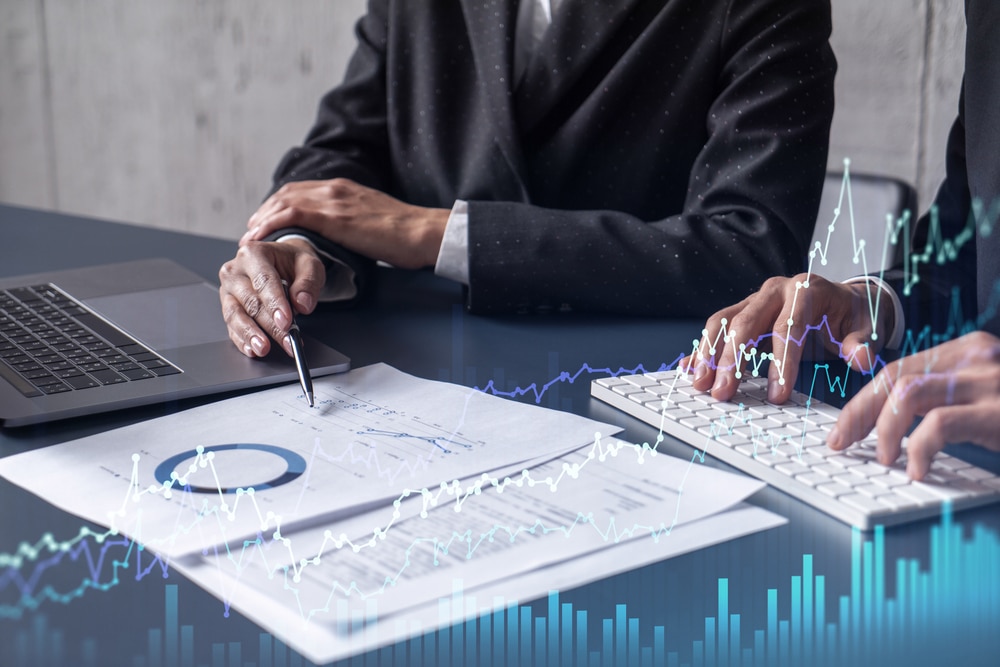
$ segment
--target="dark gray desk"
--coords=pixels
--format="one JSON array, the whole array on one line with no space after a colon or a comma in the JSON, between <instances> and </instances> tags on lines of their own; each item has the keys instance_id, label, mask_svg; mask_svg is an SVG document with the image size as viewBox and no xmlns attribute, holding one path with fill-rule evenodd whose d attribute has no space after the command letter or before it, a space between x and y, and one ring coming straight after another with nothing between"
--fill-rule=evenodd
<instances>
[{"instance_id":1,"label":"dark gray desk","mask_svg":"<svg viewBox=\"0 0 1000 667\"><path fill-rule=\"evenodd\" d=\"M322 311L303 322L309 331L351 356L355 367L381 360L419 376L482 387L491 381L501 391L532 387L519 400L534 401L540 389L566 372L577 381L557 381L541 394L540 403L624 425L626 439L652 442L656 431L589 398L590 374L581 368L655 368L672 363L691 346L701 323L574 316L530 316L488 319L465 315L459 288L430 274L384 270L376 298L359 309L345 312ZM98 548L77 552L39 573L35 564L46 561L45 534L64 542L79 533L81 522L0 479L0 665L156 665L155 648L172 626L165 616L165 591L177 592L177 624L192 627L194 664L296 664L297 656L261 649L260 629L235 613L226 614L222 603L137 550L107 552L128 562L118 568L118 581L109 581L114 568L103 565L99 582L71 599L62 597L91 575L87 555L97 556ZM824 576L826 622L839 622L839 596L852 594L852 554L865 555L853 545L851 529L768 488L753 501L790 518L787 526L659 563L561 594L560 601L589 612L589 651L602 650L603 620L625 613L639 633L634 665L653 655L662 630L663 646L683 663L692 661L692 652L706 636L706 618L719 615L721 578L727 580L729 623L720 625L718 636L731 638L741 627L740 651L755 647L754 631L768 629L768 588L777 590L777 621L796 616L792 593L802 582L804 555L811 555L812 574ZM169 256L215 282L219 265L231 257L236 246L230 242L0 205L0 276L146 257ZM96 433L199 404L197 400L0 432L0 456ZM931 567L930 552L937 521L927 521L885 532L885 595L894 596L896 558L918 559L921 572ZM1000 643L995 633L983 636L973 633L955 646L955 637L945 633L936 644L966 663L991 663ZM994 541L1000 529L1000 513L994 508L959 514L954 521L968 532L978 523ZM838 664L857 661L845 649L874 661L879 647L856 640L822 653ZM390 650L359 657L352 664L417 664L426 660ZM495 664L496 656L473 645L447 655L456 664ZM12 557L41 549L36 563L11 568ZM941 627L946 611L926 608L926 627ZM662 448L688 459L693 450L668 438ZM997 569L985 567L981 584L1000 591ZM966 558L988 557L988 542L975 542ZM794 660L795 641L789 641L789 661L811 665L813 658ZM942 583L938 566L932 579L946 595L952 583ZM533 615L545 617L547 600L532 604ZM795 620L774 641L795 633ZM546 653L533 664L550 664Z\"/></svg>"}]
</instances>

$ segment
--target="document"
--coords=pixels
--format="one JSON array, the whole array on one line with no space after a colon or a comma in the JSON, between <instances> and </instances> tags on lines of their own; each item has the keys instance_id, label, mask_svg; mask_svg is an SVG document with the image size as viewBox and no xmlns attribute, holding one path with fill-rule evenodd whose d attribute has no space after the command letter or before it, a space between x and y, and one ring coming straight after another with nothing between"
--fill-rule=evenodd
<instances>
[{"instance_id":1,"label":"document","mask_svg":"<svg viewBox=\"0 0 1000 667\"><path fill-rule=\"evenodd\" d=\"M421 505L474 492L492 477L469 478L556 456L594 441L596 432L607 436L621 429L570 414L515 402L460 386L415 378L381 363L316 381L316 408L309 408L303 396L286 386L233 398L71 442L0 459L0 475L69 512L142 541L147 549L175 557L220 545L240 545L245 540L358 513L381 502L407 498Z\"/></svg>"},{"instance_id":2,"label":"document","mask_svg":"<svg viewBox=\"0 0 1000 667\"><path fill-rule=\"evenodd\" d=\"M283 540L254 544L236 554L215 551L175 563L181 572L259 623L319 664L475 616L516 599L523 602L686 552L783 523L785 519L741 502L765 485L759 481L713 469L702 464L653 453L625 442L596 443L532 468L503 487L493 487L458 504L439 505L428 510L404 502L326 525L299 531ZM455 605L455 590L467 599ZM447 604L450 611L442 618L440 605Z\"/></svg>"}]
</instances>

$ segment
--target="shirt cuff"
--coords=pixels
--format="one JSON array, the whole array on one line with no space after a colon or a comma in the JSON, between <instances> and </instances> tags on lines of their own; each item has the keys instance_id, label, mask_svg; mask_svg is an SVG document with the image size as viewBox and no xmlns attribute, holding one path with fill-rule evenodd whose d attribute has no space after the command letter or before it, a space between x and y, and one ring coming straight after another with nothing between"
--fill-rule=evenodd
<instances>
[{"instance_id":1,"label":"shirt cuff","mask_svg":"<svg viewBox=\"0 0 1000 667\"><path fill-rule=\"evenodd\" d=\"M468 202L463 200L457 200L453 206L445 228L441 245L434 269L435 274L465 285L469 285L468 230Z\"/></svg>"},{"instance_id":2,"label":"shirt cuff","mask_svg":"<svg viewBox=\"0 0 1000 667\"><path fill-rule=\"evenodd\" d=\"M898 296L888 283L877 277L870 276L859 276L844 280L842 284L849 284L866 283L877 286L886 297L891 301L894 313L893 327L885 343L886 348L892 350L898 350L901 345L905 328L905 318L901 301Z\"/></svg>"},{"instance_id":3,"label":"shirt cuff","mask_svg":"<svg viewBox=\"0 0 1000 667\"><path fill-rule=\"evenodd\" d=\"M297 234L288 234L278 238L276 242L284 242L292 240L302 240L310 244L324 263L326 270L326 281L317 301L324 302L330 302L350 300L356 297L358 293L355 271L342 261L330 255L319 248L307 237Z\"/></svg>"}]
</instances>

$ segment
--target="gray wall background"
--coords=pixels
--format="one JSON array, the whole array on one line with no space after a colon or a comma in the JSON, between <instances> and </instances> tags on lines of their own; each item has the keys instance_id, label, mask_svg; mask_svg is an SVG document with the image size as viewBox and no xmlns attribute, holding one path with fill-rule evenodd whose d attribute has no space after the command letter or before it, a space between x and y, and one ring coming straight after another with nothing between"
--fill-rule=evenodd
<instances>
[{"instance_id":1,"label":"gray wall background","mask_svg":"<svg viewBox=\"0 0 1000 667\"><path fill-rule=\"evenodd\" d=\"M271 172L285 149L300 142L311 123L320 95L340 79L354 45L353 24L365 7L362 0L0 0L0 201L233 239L240 237L246 221L268 189ZM957 109L964 45L963 3L958 0L834 0L834 47L840 64L830 166L837 170L850 157L852 170L894 175L916 185L924 209L944 174L944 141Z\"/></svg>"}]
</instances>

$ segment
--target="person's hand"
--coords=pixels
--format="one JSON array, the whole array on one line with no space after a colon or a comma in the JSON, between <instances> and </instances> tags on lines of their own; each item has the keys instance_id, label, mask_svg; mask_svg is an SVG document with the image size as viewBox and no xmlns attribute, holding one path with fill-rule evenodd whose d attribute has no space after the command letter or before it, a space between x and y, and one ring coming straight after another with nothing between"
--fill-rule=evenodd
<instances>
[{"instance_id":1,"label":"person's hand","mask_svg":"<svg viewBox=\"0 0 1000 667\"><path fill-rule=\"evenodd\" d=\"M1000 339L988 333L975 332L911 356L905 357L888 365L845 406L828 438L828 443L834 450L842 450L867 435L873 427L877 428L877 458L880 463L890 466L901 454L901 442L917 416L924 417L910 435L907 446L907 473L912 479L921 480L927 473L934 455L947 444L969 442L1000 452Z\"/></svg>"},{"instance_id":2,"label":"person's hand","mask_svg":"<svg viewBox=\"0 0 1000 667\"><path fill-rule=\"evenodd\" d=\"M279 341L287 354L293 355L286 336L292 321L292 306L285 297L281 281L283 277L289 284L289 292L296 311L305 314L312 313L325 280L325 268L310 243L300 240L291 240L284 242L263 242L251 241L242 243L235 258L224 264L219 273L221 307L231 341L249 357L264 356L270 351L269 337Z\"/></svg>"},{"instance_id":3,"label":"person's hand","mask_svg":"<svg viewBox=\"0 0 1000 667\"><path fill-rule=\"evenodd\" d=\"M239 242L241 246L264 238L274 232L287 227L301 227L315 232L336 243L370 258L383 261L400 268L421 268L435 265L450 210L414 206L350 180L341 178L332 180L292 182L283 186L263 203L248 221L248 230Z\"/></svg>"},{"instance_id":4,"label":"person's hand","mask_svg":"<svg viewBox=\"0 0 1000 667\"><path fill-rule=\"evenodd\" d=\"M786 401L793 391L807 328L822 338L824 348L846 361L857 370L870 373L875 354L883 346L883 337L889 335L892 325L892 308L885 297L880 302L878 329L873 333L870 304L875 304L878 287L867 283L844 284L831 282L817 275L801 274L793 278L778 277L767 280L758 291L739 303L719 311L708 319L695 353L681 361L681 369L694 373L693 386L702 391L711 391L712 396L720 400L730 400L738 389L741 377L748 367L759 366L765 357L771 359L768 374L768 399L776 404Z\"/></svg>"}]
</instances>

